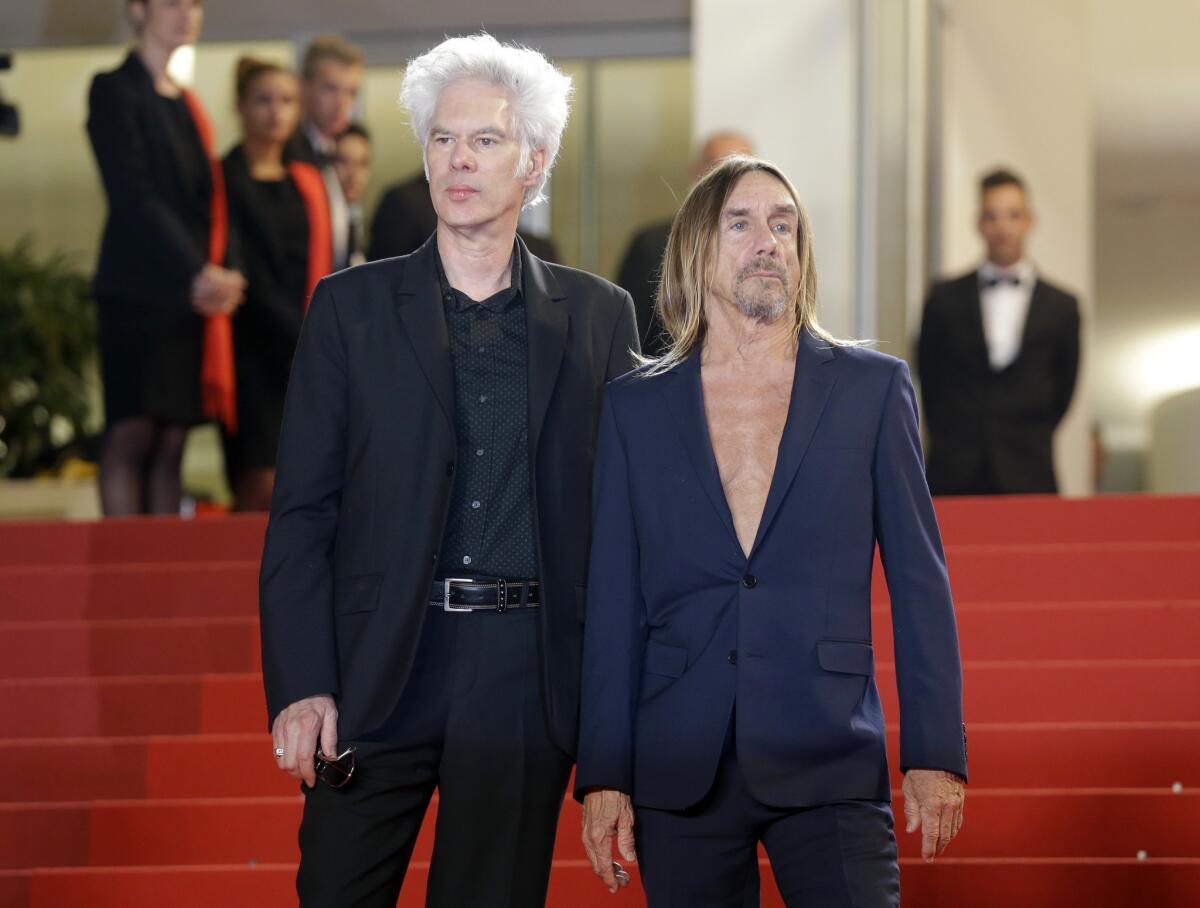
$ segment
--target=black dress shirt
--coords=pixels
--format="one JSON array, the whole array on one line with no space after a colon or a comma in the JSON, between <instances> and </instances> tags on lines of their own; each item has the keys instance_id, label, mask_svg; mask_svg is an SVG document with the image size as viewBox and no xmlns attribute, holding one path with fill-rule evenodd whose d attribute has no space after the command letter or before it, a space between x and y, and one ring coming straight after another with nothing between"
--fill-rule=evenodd
<instances>
[{"instance_id":1,"label":"black dress shirt","mask_svg":"<svg viewBox=\"0 0 1200 908\"><path fill-rule=\"evenodd\" d=\"M455 388L455 422L458 450L458 462L438 567L438 577L529 579L538 577L537 556L532 513L528 426L528 347L526 310L522 290L521 257L513 252L511 286L479 303L449 285L439 257L437 267L449 337Z\"/></svg>"}]
</instances>

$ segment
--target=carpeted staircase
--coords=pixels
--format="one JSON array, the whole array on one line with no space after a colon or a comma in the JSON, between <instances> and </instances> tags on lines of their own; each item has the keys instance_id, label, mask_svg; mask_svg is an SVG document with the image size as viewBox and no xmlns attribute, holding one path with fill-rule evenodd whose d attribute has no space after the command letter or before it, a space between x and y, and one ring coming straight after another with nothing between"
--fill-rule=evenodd
<instances>
[{"instance_id":1,"label":"carpeted staircase","mask_svg":"<svg viewBox=\"0 0 1200 908\"><path fill-rule=\"evenodd\" d=\"M0 860L0 905L8 908L292 905L300 801L295 785L273 767L259 676L256 579L264 522L260 517L0 525ZM962 835L932 866L920 862L918 837L901 834L903 904L909 908L1189 908L1200 905L1200 498L1121 497L1071 501L1042 498L943 501L938 503L956 597L963 654L972 779ZM578 844L579 810L565 804L549 904L558 908L644 904L639 888L611 898L594 879ZM880 574L876 584L876 670L888 718L898 722L886 590ZM431 840L423 833L400 905L421 906ZM782 905L764 862L764 906Z\"/></svg>"}]
</instances>

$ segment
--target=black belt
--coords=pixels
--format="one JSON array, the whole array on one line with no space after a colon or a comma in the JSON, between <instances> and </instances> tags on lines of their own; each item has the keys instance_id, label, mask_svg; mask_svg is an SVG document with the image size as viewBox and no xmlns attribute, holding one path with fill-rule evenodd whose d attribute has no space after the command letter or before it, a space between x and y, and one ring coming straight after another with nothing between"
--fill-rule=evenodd
<instances>
[{"instance_id":1,"label":"black belt","mask_svg":"<svg viewBox=\"0 0 1200 908\"><path fill-rule=\"evenodd\" d=\"M430 605L439 607L448 612L491 611L503 612L512 609L537 607L540 599L539 593L540 585L538 581L511 581L500 579L487 581L464 578L448 578L444 580L434 580L430 595Z\"/></svg>"}]
</instances>

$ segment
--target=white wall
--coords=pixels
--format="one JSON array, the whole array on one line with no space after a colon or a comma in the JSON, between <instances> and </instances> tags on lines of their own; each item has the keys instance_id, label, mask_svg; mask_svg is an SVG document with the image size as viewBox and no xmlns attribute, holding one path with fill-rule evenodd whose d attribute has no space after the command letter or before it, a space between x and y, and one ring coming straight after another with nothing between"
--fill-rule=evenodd
<instances>
[{"instance_id":1,"label":"white wall","mask_svg":"<svg viewBox=\"0 0 1200 908\"><path fill-rule=\"evenodd\" d=\"M1109 452L1138 464L1146 454L1145 473L1152 489L1163 472L1154 464L1180 458L1200 459L1195 435L1151 436L1150 425L1152 409L1165 398L1200 386L1200 257L1195 254L1200 225L1200 5L1193 0L1154 0L1134 5L1115 0L1091 0L1092 84L1096 154L1096 324L1092 400ZM1191 437L1190 447L1179 451L1146 451L1148 444Z\"/></svg>"},{"instance_id":2,"label":"white wall","mask_svg":"<svg viewBox=\"0 0 1200 908\"><path fill-rule=\"evenodd\" d=\"M746 132L755 142L760 154L778 164L795 184L812 220L819 281L820 319L835 334L846 336L854 333L854 277L857 115L855 4L844 0L766 0L751 7L725 0L694 0L692 7L693 92L693 133L698 137L728 127Z\"/></svg>"},{"instance_id":3,"label":"white wall","mask_svg":"<svg viewBox=\"0 0 1200 908\"><path fill-rule=\"evenodd\" d=\"M1038 221L1028 251L1047 279L1079 295L1084 317L1084 360L1074 403L1056 439L1056 463L1062 490L1069 495L1088 494L1093 486L1088 391L1092 287L1092 132L1088 53L1089 3L1085 0L946 0L941 42L942 88L941 271L953 275L976 267L983 250L975 229L979 176L996 165L1011 166L1028 180Z\"/></svg>"}]
</instances>

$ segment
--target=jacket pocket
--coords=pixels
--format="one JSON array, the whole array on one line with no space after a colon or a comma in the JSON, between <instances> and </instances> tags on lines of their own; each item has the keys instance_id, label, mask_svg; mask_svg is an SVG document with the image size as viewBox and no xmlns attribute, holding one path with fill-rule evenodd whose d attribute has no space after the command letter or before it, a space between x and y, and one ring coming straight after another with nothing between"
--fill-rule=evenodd
<instances>
[{"instance_id":1,"label":"jacket pocket","mask_svg":"<svg viewBox=\"0 0 1200 908\"><path fill-rule=\"evenodd\" d=\"M377 610L382 574L374 573L353 576L337 580L335 584L334 602L336 614L341 615L373 611Z\"/></svg>"},{"instance_id":2,"label":"jacket pocket","mask_svg":"<svg viewBox=\"0 0 1200 908\"><path fill-rule=\"evenodd\" d=\"M662 643L648 639L646 647L644 661L644 672L676 679L682 676L687 666L688 650L683 647Z\"/></svg>"},{"instance_id":3,"label":"jacket pocket","mask_svg":"<svg viewBox=\"0 0 1200 908\"><path fill-rule=\"evenodd\" d=\"M818 662L825 671L871 676L873 669L873 649L871 643L850 641L819 640L817 644Z\"/></svg>"}]
</instances>

